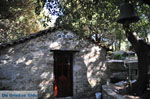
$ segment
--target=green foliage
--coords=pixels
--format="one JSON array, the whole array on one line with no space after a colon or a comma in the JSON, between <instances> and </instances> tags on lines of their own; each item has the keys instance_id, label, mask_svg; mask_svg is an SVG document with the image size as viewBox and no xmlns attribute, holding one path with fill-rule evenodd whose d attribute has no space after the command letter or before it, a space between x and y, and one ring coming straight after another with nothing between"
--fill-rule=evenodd
<instances>
[{"instance_id":1,"label":"green foliage","mask_svg":"<svg viewBox=\"0 0 150 99\"><path fill-rule=\"evenodd\" d=\"M64 12L65 16L61 17L58 22L57 25L71 27L78 31L79 35L84 36L90 36L93 34L102 34L104 38L105 37L109 38L113 42L119 42L120 45L120 43L125 41L125 35L121 25L116 22L117 19L119 14L119 5L124 1L116 0L100 0L102 1L96 0L61 0L62 7L64 8ZM133 25L133 29L138 35L142 37L147 38L147 34L149 33L150 26L149 21L150 23L150 11L149 6L145 5L141 5L140 3L135 0L134 0L129 1L134 5L141 19L137 24L131 24Z\"/></svg>"},{"instance_id":2,"label":"green foliage","mask_svg":"<svg viewBox=\"0 0 150 99\"><path fill-rule=\"evenodd\" d=\"M116 22L119 12L118 6L124 1L116 0L60 0L61 6L63 8L64 12L64 16L59 17L56 22L56 26L59 26L70 29L74 29L80 36L86 37L90 37L94 34L101 34L101 38L107 38L111 40L113 45L114 42L123 42L125 41L125 37L124 32L121 25ZM51 21L45 14L44 16L43 5L44 7L45 0L1 0L0 7L0 29L1 29L0 33L4 35L0 35L0 40L1 42L5 42L4 38L11 39L16 39L21 36L26 35L26 34L36 32L42 29L45 29L50 22ZM136 0L131 0L133 4L136 8L141 19L137 24L132 24L133 28L138 34L138 35L147 39L147 34L148 34L150 30L149 31L150 23L149 25L150 19L150 15L149 6L147 5L143 5L139 4ZM105 44L103 45L110 46L110 44L109 44ZM44 18L44 21L40 21L43 20Z\"/></svg>"},{"instance_id":3,"label":"green foliage","mask_svg":"<svg viewBox=\"0 0 150 99\"><path fill-rule=\"evenodd\" d=\"M137 23L135 25L134 23L132 27L133 29L137 34L138 36L143 38L147 41L148 41L148 37L147 39L149 32L150 34L150 7L147 5L138 5L136 10L137 10L138 15L139 15L141 20Z\"/></svg>"},{"instance_id":4,"label":"green foliage","mask_svg":"<svg viewBox=\"0 0 150 99\"><path fill-rule=\"evenodd\" d=\"M113 58L114 59L124 60L126 56L121 54L115 54Z\"/></svg>"},{"instance_id":5,"label":"green foliage","mask_svg":"<svg viewBox=\"0 0 150 99\"><path fill-rule=\"evenodd\" d=\"M85 0L87 1L79 0L61 0L61 3L64 10L64 16L59 18L57 21L57 25L67 27L71 27L75 30L77 31L80 36L90 37L94 34L102 34L102 38L107 38L113 41L114 43L114 38L116 35L116 28L121 26L116 23L117 15L119 12L118 8L119 0L101 0L103 1L95 0Z\"/></svg>"},{"instance_id":6,"label":"green foliage","mask_svg":"<svg viewBox=\"0 0 150 99\"><path fill-rule=\"evenodd\" d=\"M7 42L11 42L9 41L14 40L20 38L29 34L32 33L36 32L44 28L40 22L41 15L37 15L35 12L36 7L39 0L1 0L0 5L0 37L0 43Z\"/></svg>"}]
</instances>

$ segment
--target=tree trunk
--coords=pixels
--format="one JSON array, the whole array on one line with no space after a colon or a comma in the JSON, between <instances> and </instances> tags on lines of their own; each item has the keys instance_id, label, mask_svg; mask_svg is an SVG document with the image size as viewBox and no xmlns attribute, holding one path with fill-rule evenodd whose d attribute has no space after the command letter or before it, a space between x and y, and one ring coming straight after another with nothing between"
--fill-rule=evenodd
<instances>
[{"instance_id":1,"label":"tree trunk","mask_svg":"<svg viewBox=\"0 0 150 99\"><path fill-rule=\"evenodd\" d=\"M134 92L139 95L141 96L144 92L145 91L146 91L148 83L149 78L148 80L149 63L148 61L150 60L149 57L148 53L150 52L150 46L149 48L148 44L141 40L139 40L138 44L138 48L136 52L137 52L138 60L138 69L139 73L136 85L133 89L133 93Z\"/></svg>"},{"instance_id":2,"label":"tree trunk","mask_svg":"<svg viewBox=\"0 0 150 99\"><path fill-rule=\"evenodd\" d=\"M149 45L145 42L143 41L145 40L139 40L134 36L132 31L129 28L129 26L124 26L126 34L126 35L128 39L132 45L138 57L138 77L137 81L132 87L132 93L137 93L135 94L140 96L147 90L148 80L149 82L148 73L150 64L149 60L150 62L150 45Z\"/></svg>"}]
</instances>

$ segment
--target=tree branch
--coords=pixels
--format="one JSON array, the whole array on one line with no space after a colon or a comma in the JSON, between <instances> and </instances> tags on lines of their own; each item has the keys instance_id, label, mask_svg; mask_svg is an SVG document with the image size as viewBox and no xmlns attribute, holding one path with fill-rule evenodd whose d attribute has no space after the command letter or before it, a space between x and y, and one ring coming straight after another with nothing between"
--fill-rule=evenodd
<instances>
[{"instance_id":1,"label":"tree branch","mask_svg":"<svg viewBox=\"0 0 150 99\"><path fill-rule=\"evenodd\" d=\"M130 29L129 25L123 25L123 27L125 31L126 36L129 42L130 42L136 51L137 48L138 41L137 38L133 35L133 31Z\"/></svg>"}]
</instances>

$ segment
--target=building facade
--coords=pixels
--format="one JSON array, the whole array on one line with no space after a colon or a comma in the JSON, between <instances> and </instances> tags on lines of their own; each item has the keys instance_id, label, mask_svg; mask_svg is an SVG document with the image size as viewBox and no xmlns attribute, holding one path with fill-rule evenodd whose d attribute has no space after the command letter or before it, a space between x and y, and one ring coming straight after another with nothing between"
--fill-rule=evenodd
<instances>
[{"instance_id":1,"label":"building facade","mask_svg":"<svg viewBox=\"0 0 150 99\"><path fill-rule=\"evenodd\" d=\"M16 41L11 44L9 43L4 45L0 45L1 46L0 55L0 90L37 90L39 99L52 99L56 97L66 97L70 96L76 99L85 99L91 96L96 92L101 90L100 86L106 80L107 76L105 72L107 68L105 66L106 50L103 48L85 39L81 38L74 32L68 30L62 29L55 29L55 30L40 32L24 39Z\"/></svg>"}]
</instances>

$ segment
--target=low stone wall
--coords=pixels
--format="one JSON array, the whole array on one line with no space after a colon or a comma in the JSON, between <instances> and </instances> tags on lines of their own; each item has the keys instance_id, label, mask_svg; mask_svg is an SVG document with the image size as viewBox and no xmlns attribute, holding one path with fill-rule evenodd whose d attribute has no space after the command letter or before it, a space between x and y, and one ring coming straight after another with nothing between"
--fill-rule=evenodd
<instances>
[{"instance_id":1,"label":"low stone wall","mask_svg":"<svg viewBox=\"0 0 150 99\"><path fill-rule=\"evenodd\" d=\"M122 80L126 80L128 76L130 78L128 79L134 80L132 79L137 79L138 75L138 61L136 60L109 60L107 61L106 62L107 70L108 78L112 80L112 82L117 82Z\"/></svg>"},{"instance_id":2,"label":"low stone wall","mask_svg":"<svg viewBox=\"0 0 150 99\"><path fill-rule=\"evenodd\" d=\"M121 87L117 86L111 84L109 85L102 85L102 99L140 99L140 98L136 96L126 95L122 95L118 93L118 89L122 89L125 87L121 86L123 87L119 86Z\"/></svg>"}]
</instances>

